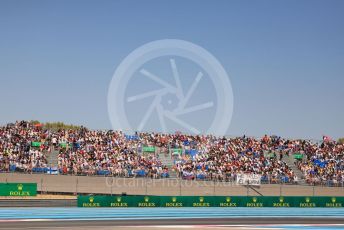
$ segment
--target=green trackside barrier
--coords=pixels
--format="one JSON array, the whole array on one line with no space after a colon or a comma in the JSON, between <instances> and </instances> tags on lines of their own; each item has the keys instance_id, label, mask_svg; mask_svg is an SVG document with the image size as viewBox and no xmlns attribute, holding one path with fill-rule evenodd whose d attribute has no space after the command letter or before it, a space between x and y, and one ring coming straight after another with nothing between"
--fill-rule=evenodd
<instances>
[{"instance_id":1,"label":"green trackside barrier","mask_svg":"<svg viewBox=\"0 0 344 230\"><path fill-rule=\"evenodd\" d=\"M78 207L299 207L303 208L324 207L344 207L344 197L304 197L298 196L292 197L268 196L264 197L260 196L255 197L247 196L78 196Z\"/></svg>"},{"instance_id":2,"label":"green trackside barrier","mask_svg":"<svg viewBox=\"0 0 344 230\"><path fill-rule=\"evenodd\" d=\"M0 183L0 196L36 196L37 194L37 184L35 183Z\"/></svg>"},{"instance_id":3,"label":"green trackside barrier","mask_svg":"<svg viewBox=\"0 0 344 230\"><path fill-rule=\"evenodd\" d=\"M153 146L144 146L142 150L144 151L142 152L155 152L155 147Z\"/></svg>"}]
</instances>

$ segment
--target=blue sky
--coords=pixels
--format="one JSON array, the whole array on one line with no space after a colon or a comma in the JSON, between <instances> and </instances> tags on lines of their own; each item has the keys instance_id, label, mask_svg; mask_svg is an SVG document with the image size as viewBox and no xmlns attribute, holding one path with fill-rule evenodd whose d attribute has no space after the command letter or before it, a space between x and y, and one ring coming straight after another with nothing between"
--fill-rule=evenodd
<instances>
[{"instance_id":1,"label":"blue sky","mask_svg":"<svg viewBox=\"0 0 344 230\"><path fill-rule=\"evenodd\" d=\"M221 63L229 74L234 96L234 109L231 125L228 131L228 135L240 135L261 136L265 134L275 134L287 137L299 137L320 139L324 133L336 138L344 135L344 108L343 104L344 92L344 1L338 0L243 1L105 1L70 1L0 0L0 98L1 102L0 123L2 124L20 119L37 119L43 121L63 121L67 123L82 124L95 129L110 129L111 125L107 110L107 99L108 89L115 69L127 55L138 47L150 41L169 38L186 40L201 46L213 54Z\"/></svg>"}]
</instances>

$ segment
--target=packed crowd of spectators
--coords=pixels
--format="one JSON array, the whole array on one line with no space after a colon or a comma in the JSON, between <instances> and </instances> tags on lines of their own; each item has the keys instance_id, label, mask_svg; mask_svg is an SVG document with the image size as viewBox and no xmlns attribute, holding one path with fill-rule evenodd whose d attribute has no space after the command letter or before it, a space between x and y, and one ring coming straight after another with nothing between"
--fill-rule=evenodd
<instances>
[{"instance_id":1,"label":"packed crowd of spectators","mask_svg":"<svg viewBox=\"0 0 344 230\"><path fill-rule=\"evenodd\" d=\"M121 132L115 131L91 131L83 128L83 129L75 131L69 130L61 130L52 137L56 139L55 145L57 146L62 143L66 143L68 144L66 148L61 148L58 160L61 173L66 174L70 173L75 174L80 174L95 175L93 174L110 175L127 177L134 176L148 176L153 178L168 177L168 168L162 164L155 154L139 154L138 149L143 147L142 146L138 139L131 139L129 138Z\"/></svg>"},{"instance_id":2,"label":"packed crowd of spectators","mask_svg":"<svg viewBox=\"0 0 344 230\"><path fill-rule=\"evenodd\" d=\"M58 150L58 171L62 174L81 174L92 175L96 174L122 176L149 176L153 178L168 177L168 169L157 158L154 154L146 155L140 155L137 151L139 142L127 140L122 132L102 131L93 131L83 128L76 130L66 130L62 129L55 131L43 129L40 125L34 125L25 121L13 123L0 128L0 171L46 172L49 167L47 157L50 152L54 150ZM38 147L33 147L32 143L40 143Z\"/></svg>"},{"instance_id":3,"label":"packed crowd of spectators","mask_svg":"<svg viewBox=\"0 0 344 230\"><path fill-rule=\"evenodd\" d=\"M43 152L46 145L42 145L40 149L31 149L31 142L39 141L46 138L45 134L35 128L27 122L23 121L15 124L9 124L4 127L0 127L0 169L6 171L10 170L10 167L14 167L21 171L30 172L32 168L39 167L47 167L47 161L46 156Z\"/></svg>"},{"instance_id":4,"label":"packed crowd of spectators","mask_svg":"<svg viewBox=\"0 0 344 230\"><path fill-rule=\"evenodd\" d=\"M226 138L222 138L218 139L214 138L205 138L199 147L200 151L193 159L177 161L177 168L183 177L212 178L219 180L234 180L237 174L257 174L262 175L262 180L266 182L275 182L279 181L288 182L293 182L295 178L294 172L288 167L286 163L281 160L275 155L271 157L266 155L266 154L277 150L280 144L278 140L266 136L261 140L245 137L228 139Z\"/></svg>"},{"instance_id":5,"label":"packed crowd of spectators","mask_svg":"<svg viewBox=\"0 0 344 230\"><path fill-rule=\"evenodd\" d=\"M305 153L306 159L302 161L297 161L296 163L299 169L304 173L306 182L310 184L333 186L343 186L344 182L344 144L341 144L324 138L324 141L318 145L308 141L304 141L298 146L301 150L300 152Z\"/></svg>"},{"instance_id":6,"label":"packed crowd of spectators","mask_svg":"<svg viewBox=\"0 0 344 230\"><path fill-rule=\"evenodd\" d=\"M302 171L306 182L318 184L331 181L332 184L344 183L344 164L343 159L344 145L333 141L324 141L319 144L301 140L289 140L274 136L265 136L261 138L242 137L232 138L200 135L145 133L136 133L132 135L127 135L120 131L99 131L89 130L83 127L76 129L45 129L43 125L22 121L0 127L0 171L13 171L34 172L39 168L49 168L47 157L52 151L58 152L58 170L60 174L109 175L123 177L144 177L159 178L169 177L172 171L183 179L201 179L228 181L234 181L238 174L254 174L261 175L262 182L279 182L294 183L299 179L283 159L295 153L305 154L305 158L296 162L297 167ZM159 153L164 153L174 161L172 166L163 165ZM146 154L143 149L147 146L158 150ZM33 142L40 142L39 146L32 146Z\"/></svg>"}]
</instances>

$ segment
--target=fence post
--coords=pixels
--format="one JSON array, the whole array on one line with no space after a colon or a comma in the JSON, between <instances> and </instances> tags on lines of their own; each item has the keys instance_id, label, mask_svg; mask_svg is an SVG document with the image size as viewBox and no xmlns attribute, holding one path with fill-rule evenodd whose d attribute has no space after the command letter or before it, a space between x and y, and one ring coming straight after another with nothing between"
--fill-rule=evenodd
<instances>
[{"instance_id":1,"label":"fence post","mask_svg":"<svg viewBox=\"0 0 344 230\"><path fill-rule=\"evenodd\" d=\"M78 195L78 176L76 176L76 195Z\"/></svg>"},{"instance_id":2,"label":"fence post","mask_svg":"<svg viewBox=\"0 0 344 230\"><path fill-rule=\"evenodd\" d=\"M182 193L182 188L181 181L181 177L179 177L179 194L181 197Z\"/></svg>"},{"instance_id":3,"label":"fence post","mask_svg":"<svg viewBox=\"0 0 344 230\"><path fill-rule=\"evenodd\" d=\"M41 189L40 187L41 190L42 195L44 193L43 190L43 178L41 176L41 187L40 185Z\"/></svg>"},{"instance_id":4,"label":"fence post","mask_svg":"<svg viewBox=\"0 0 344 230\"><path fill-rule=\"evenodd\" d=\"M144 177L145 183L145 194L147 197L148 193L148 189L147 180L149 179L145 178Z\"/></svg>"},{"instance_id":5,"label":"fence post","mask_svg":"<svg viewBox=\"0 0 344 230\"><path fill-rule=\"evenodd\" d=\"M249 182L247 180L247 196L249 196Z\"/></svg>"},{"instance_id":6,"label":"fence post","mask_svg":"<svg viewBox=\"0 0 344 230\"><path fill-rule=\"evenodd\" d=\"M213 194L215 197L216 193L216 181L214 180L213 186L214 184L213 190Z\"/></svg>"},{"instance_id":7,"label":"fence post","mask_svg":"<svg viewBox=\"0 0 344 230\"><path fill-rule=\"evenodd\" d=\"M280 196L282 196L282 184L280 184Z\"/></svg>"},{"instance_id":8,"label":"fence post","mask_svg":"<svg viewBox=\"0 0 344 230\"><path fill-rule=\"evenodd\" d=\"M313 198L315 195L315 185L313 183L312 189L313 187L312 191L313 189Z\"/></svg>"},{"instance_id":9,"label":"fence post","mask_svg":"<svg viewBox=\"0 0 344 230\"><path fill-rule=\"evenodd\" d=\"M113 187L112 189L113 185L113 181L114 179L112 175L111 179L112 178L110 189L111 193L111 197L113 194L113 190L112 192Z\"/></svg>"}]
</instances>

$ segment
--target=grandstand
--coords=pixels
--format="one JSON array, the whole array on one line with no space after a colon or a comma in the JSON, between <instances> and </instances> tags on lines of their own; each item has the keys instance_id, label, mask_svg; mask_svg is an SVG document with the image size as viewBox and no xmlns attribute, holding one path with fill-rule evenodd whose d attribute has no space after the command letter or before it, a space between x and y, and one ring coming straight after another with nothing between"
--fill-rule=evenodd
<instances>
[{"instance_id":1,"label":"grandstand","mask_svg":"<svg viewBox=\"0 0 344 230\"><path fill-rule=\"evenodd\" d=\"M234 229L264 223L268 227L283 224L301 226L311 223L320 229L324 226L343 226L344 187L343 182L343 144L326 138L320 143L303 140L294 140L265 135L261 138L244 137L217 137L209 135L197 135L157 133L140 133L128 134L121 131L103 131L91 130L84 127L65 127L53 128L49 125L26 121L20 121L0 127L0 228L56 228L91 227L104 228L111 226L148 229L152 226L163 228L167 226L175 228L186 227L209 228L221 226L225 229ZM308 212L303 212L300 208L308 208ZM97 211L88 207L97 207ZM153 211L146 210L153 207Z\"/></svg>"},{"instance_id":2,"label":"grandstand","mask_svg":"<svg viewBox=\"0 0 344 230\"><path fill-rule=\"evenodd\" d=\"M117 178L126 178L175 179L179 181L206 182L211 189L215 185L238 185L239 179L244 175L248 177L255 176L260 181L254 183L250 180L241 181L239 185L247 186L264 184L275 185L276 189L281 189L279 185L304 186L311 185L323 187L343 187L344 175L344 144L325 138L320 144L305 140L294 140L286 139L276 136L265 136L261 138L241 137L233 138L197 135L148 133L127 134L120 131L102 131L90 130L84 127L73 129L52 129L45 125L26 121L20 121L0 127L0 169L2 173L1 177L7 181L12 177L7 173L21 173L15 176L25 181L36 180L38 184L42 181L49 183L49 178L41 174L54 174L95 177L95 180L102 180L98 177ZM67 192L76 192L77 185L72 185ZM99 193L109 193L108 189L102 188ZM37 174L38 176L24 177L28 175ZM125 189L117 192L131 192ZM55 190L49 188L49 193Z\"/></svg>"}]
</instances>

